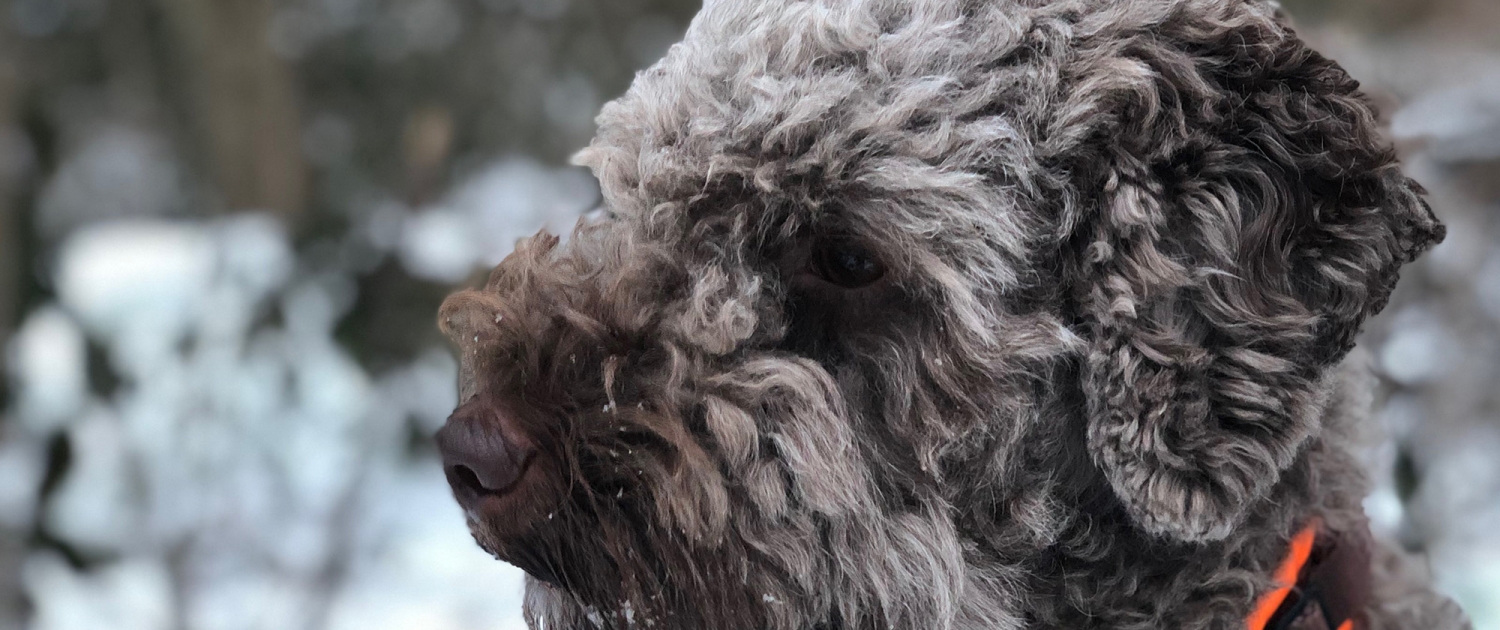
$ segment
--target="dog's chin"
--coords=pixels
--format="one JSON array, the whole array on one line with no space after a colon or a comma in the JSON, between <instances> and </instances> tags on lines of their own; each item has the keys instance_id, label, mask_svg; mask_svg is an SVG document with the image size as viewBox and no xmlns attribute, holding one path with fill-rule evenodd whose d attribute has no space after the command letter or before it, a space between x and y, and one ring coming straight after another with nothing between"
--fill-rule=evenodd
<instances>
[{"instance_id":1,"label":"dog's chin","mask_svg":"<svg viewBox=\"0 0 1500 630\"><path fill-rule=\"evenodd\" d=\"M545 546L526 536L521 536L491 546L481 542L481 547L498 559L508 563L524 571L528 576L557 589L568 590L566 586L570 581L561 573L559 559L551 557Z\"/></svg>"},{"instance_id":2,"label":"dog's chin","mask_svg":"<svg viewBox=\"0 0 1500 630\"><path fill-rule=\"evenodd\" d=\"M605 551L595 546L596 540L576 541L576 532L564 532L563 514L559 513L552 520L534 524L524 532L503 537L497 536L496 531L481 524L471 522L470 529L480 546L494 557L524 571L529 577L558 591L574 596L610 594L599 601L616 602L622 598L625 589L617 573L608 563Z\"/></svg>"},{"instance_id":3,"label":"dog's chin","mask_svg":"<svg viewBox=\"0 0 1500 630\"><path fill-rule=\"evenodd\" d=\"M542 520L520 530L515 522L497 520L490 523L470 522L470 528L478 545L497 559L517 567L533 578L554 588L577 595L584 593L623 593L625 589L607 551L598 539L597 526L589 527L575 521L576 514L558 509L542 516Z\"/></svg>"}]
</instances>

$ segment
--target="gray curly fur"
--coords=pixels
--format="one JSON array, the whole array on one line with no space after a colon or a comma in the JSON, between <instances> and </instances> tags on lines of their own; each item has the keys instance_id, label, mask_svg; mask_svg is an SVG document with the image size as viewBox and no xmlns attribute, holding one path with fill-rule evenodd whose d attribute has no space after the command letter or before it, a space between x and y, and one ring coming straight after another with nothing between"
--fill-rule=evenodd
<instances>
[{"instance_id":1,"label":"gray curly fur","mask_svg":"<svg viewBox=\"0 0 1500 630\"><path fill-rule=\"evenodd\" d=\"M481 546L531 572L525 612L533 628L787 629L1240 628L1297 528L1317 516L1333 530L1361 529L1366 477L1351 453L1371 387L1349 355L1362 322L1384 306L1401 266L1442 238L1442 228L1379 137L1373 110L1344 71L1300 42L1270 2L1235 0L711 0L680 43L600 114L598 138L578 157L601 181L604 213L581 223L565 244L542 234L520 245L481 289L454 294L439 317L462 354L465 394L523 401L527 426L557 464L517 522L538 523L523 534L473 513L470 525ZM1394 549L1380 549L1371 628L1459 629L1468 623ZM889 268L884 280L848 291L803 278L809 250L830 239L861 244Z\"/></svg>"}]
</instances>

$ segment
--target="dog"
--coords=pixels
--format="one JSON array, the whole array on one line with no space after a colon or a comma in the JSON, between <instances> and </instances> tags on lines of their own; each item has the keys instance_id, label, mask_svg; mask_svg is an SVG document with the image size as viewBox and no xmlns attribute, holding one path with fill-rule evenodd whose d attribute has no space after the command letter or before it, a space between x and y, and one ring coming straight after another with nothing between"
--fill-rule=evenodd
<instances>
[{"instance_id":1,"label":"dog","mask_svg":"<svg viewBox=\"0 0 1500 630\"><path fill-rule=\"evenodd\" d=\"M1274 4L1257 0L711 0L672 50L599 114L597 138L576 157L598 177L604 204L565 240L542 233L519 244L480 287L447 298L438 321L459 351L461 404L437 436L446 474L478 545L529 574L524 613L532 629L643 628L708 630L1382 628L1467 628L1463 614L1413 572L1399 551L1371 540L1361 507L1368 479L1351 451L1373 387L1351 354L1362 323L1384 307L1402 266L1442 239L1445 231L1378 133L1375 112L1345 71L1301 41Z\"/></svg>"}]
</instances>

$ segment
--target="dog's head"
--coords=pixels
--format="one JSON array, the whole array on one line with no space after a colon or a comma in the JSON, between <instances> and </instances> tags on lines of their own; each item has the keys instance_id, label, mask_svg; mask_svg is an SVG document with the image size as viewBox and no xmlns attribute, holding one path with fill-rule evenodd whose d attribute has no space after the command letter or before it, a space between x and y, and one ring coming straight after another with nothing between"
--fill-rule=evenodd
<instances>
[{"instance_id":1,"label":"dog's head","mask_svg":"<svg viewBox=\"0 0 1500 630\"><path fill-rule=\"evenodd\" d=\"M945 627L957 620L1014 626L1015 557L1051 544L1080 510L1103 510L1170 544L1224 539L1263 500L1317 428L1325 373L1349 351L1362 322L1382 307L1402 265L1442 237L1442 229L1376 134L1373 113L1343 69L1305 47L1265 3L1236 0L716 0L693 22L686 39L601 113L598 139L579 156L601 182L606 207L563 242L542 234L520 245L481 288L452 295L439 319L462 353L463 403L439 437L450 481L480 545L533 575L527 614L546 627L770 628Z\"/></svg>"}]
</instances>

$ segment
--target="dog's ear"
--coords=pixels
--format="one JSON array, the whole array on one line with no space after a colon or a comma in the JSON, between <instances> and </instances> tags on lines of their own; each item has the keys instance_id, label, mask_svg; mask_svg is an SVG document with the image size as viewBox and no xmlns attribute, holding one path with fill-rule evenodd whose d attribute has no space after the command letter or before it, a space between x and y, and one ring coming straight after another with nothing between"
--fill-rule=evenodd
<instances>
[{"instance_id":1,"label":"dog's ear","mask_svg":"<svg viewBox=\"0 0 1500 630\"><path fill-rule=\"evenodd\" d=\"M1399 172L1393 153L1378 137L1374 115L1353 81L1340 67L1307 48L1279 19L1253 9L1209 19L1178 12L1142 29L1147 34L1123 46L1101 46L1082 67L1056 127L1078 138L1072 154L1090 156L1067 167L1079 191L1067 261L1080 321L1090 346L1081 368L1089 453L1138 527L1183 542L1224 538L1271 489L1318 427L1324 375L1349 352L1364 320L1384 307L1401 266L1443 238L1443 230L1422 198L1423 190Z\"/></svg>"}]
</instances>

